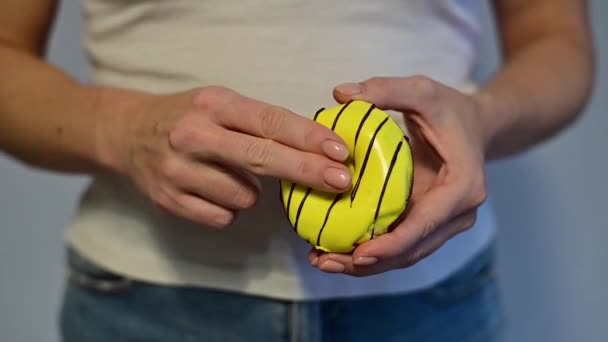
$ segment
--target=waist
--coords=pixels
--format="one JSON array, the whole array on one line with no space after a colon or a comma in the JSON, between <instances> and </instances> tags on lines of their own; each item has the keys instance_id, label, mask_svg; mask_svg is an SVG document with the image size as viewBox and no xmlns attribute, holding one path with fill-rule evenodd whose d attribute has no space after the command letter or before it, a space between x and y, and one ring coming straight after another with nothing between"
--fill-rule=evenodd
<instances>
[{"instance_id":1,"label":"waist","mask_svg":"<svg viewBox=\"0 0 608 342\"><path fill-rule=\"evenodd\" d=\"M255 209L241 214L231 228L221 232L214 232L201 227L172 217L158 210L147 199L121 180L113 179L97 179L88 190L76 215L66 234L70 245L95 262L113 271L147 282L182 286L186 285L220 289L285 299L332 298L411 291L429 286L455 271L494 238L494 220L491 208L486 204L480 209L476 226L455 238L433 255L411 268L357 280L348 276L323 274L309 265L306 258L310 246L297 237L281 212L282 208L277 193L278 184L274 181L265 180L263 193Z\"/></svg>"}]
</instances>

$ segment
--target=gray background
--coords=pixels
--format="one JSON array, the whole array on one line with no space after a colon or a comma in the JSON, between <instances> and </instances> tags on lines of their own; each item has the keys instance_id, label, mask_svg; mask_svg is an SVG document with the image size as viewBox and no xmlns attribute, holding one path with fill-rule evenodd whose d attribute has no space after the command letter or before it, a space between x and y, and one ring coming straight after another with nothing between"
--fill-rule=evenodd
<instances>
[{"instance_id":1,"label":"gray background","mask_svg":"<svg viewBox=\"0 0 608 342\"><path fill-rule=\"evenodd\" d=\"M608 47L608 28L600 14L608 15L608 1L594 0L592 4L596 39L600 61L596 93L583 118L570 129L550 142L514 158L489 165L489 185L500 223L499 242L499 268L508 316L508 341L553 341L557 342L588 341L593 342L608 341L608 320L604 309L608 307L608 271L605 266L608 255L604 246L608 238L608 208L606 174L608 166L608 139L603 135L608 128L608 75L605 60ZM59 306L64 275L62 241L62 228L69 218L86 178L64 176L28 169L0 154L0 341L58 341L55 317ZM81 18L77 1L65 1L54 33L50 55L51 61L81 79L86 79L88 70L80 45ZM478 73L481 79L488 77L497 62L491 21L486 17L487 34L482 49L482 58Z\"/></svg>"}]
</instances>

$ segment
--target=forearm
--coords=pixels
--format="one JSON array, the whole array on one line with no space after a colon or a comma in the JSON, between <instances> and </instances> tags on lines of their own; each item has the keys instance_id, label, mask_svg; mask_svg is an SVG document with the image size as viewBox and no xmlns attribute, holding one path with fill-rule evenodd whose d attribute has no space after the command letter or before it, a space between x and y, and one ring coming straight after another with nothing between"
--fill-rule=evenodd
<instances>
[{"instance_id":1,"label":"forearm","mask_svg":"<svg viewBox=\"0 0 608 342\"><path fill-rule=\"evenodd\" d=\"M118 136L128 122L129 111L138 97L129 91L84 86L48 64L38 57L19 49L0 44L0 149L32 166L67 172L96 172L103 169L116 168L115 156L112 155L112 145L117 138L108 136L99 129L100 125L112 125L112 132Z\"/></svg>"},{"instance_id":2,"label":"forearm","mask_svg":"<svg viewBox=\"0 0 608 342\"><path fill-rule=\"evenodd\" d=\"M486 155L488 159L498 158L519 152L557 133L576 118L582 110L590 95L593 82L594 68L592 40L588 20L587 0L494 0L496 19L504 61L503 65L477 95L486 142Z\"/></svg>"},{"instance_id":3,"label":"forearm","mask_svg":"<svg viewBox=\"0 0 608 342\"><path fill-rule=\"evenodd\" d=\"M485 85L477 96L482 107L482 120L486 131L487 159L493 159L503 157L523 150L559 132L581 112L590 94L593 81L593 66L592 55L589 48L563 36L556 35L547 37L528 46L509 58L497 74Z\"/></svg>"}]
</instances>

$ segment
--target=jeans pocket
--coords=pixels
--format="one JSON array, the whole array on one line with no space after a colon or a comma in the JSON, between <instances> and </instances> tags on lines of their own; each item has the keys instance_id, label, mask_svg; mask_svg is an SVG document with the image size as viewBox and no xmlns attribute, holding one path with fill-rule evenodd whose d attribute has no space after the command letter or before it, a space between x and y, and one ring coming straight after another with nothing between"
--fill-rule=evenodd
<instances>
[{"instance_id":1,"label":"jeans pocket","mask_svg":"<svg viewBox=\"0 0 608 342\"><path fill-rule=\"evenodd\" d=\"M439 304L449 304L469 298L475 295L479 295L486 290L489 291L496 287L497 283L497 278L495 270L494 249L492 245L481 252L457 272L445 280L439 283L435 286L425 291L424 297L433 302Z\"/></svg>"},{"instance_id":2,"label":"jeans pocket","mask_svg":"<svg viewBox=\"0 0 608 342\"><path fill-rule=\"evenodd\" d=\"M99 266L88 260L73 249L68 249L67 253L68 273L68 280L71 285L87 290L108 294L119 293L123 293L132 289L134 285L134 281L124 276L114 273Z\"/></svg>"}]
</instances>

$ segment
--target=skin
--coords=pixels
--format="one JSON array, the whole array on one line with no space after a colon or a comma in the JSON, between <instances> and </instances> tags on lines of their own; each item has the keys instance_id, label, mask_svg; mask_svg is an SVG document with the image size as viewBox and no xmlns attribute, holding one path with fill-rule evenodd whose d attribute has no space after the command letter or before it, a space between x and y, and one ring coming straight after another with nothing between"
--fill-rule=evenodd
<instances>
[{"instance_id":1,"label":"skin","mask_svg":"<svg viewBox=\"0 0 608 342\"><path fill-rule=\"evenodd\" d=\"M359 83L343 84L334 89L334 97L340 102L356 99L363 99L377 104L379 108L401 111L414 132L413 146L415 182L411 202L404 220L391 232L360 245L352 254L345 255L310 251L309 258L310 263L326 272L365 276L411 266L434 252L452 237L472 227L475 223L477 208L487 199L484 168L486 161L524 151L558 133L578 116L590 95L593 82L594 66L592 43L588 25L586 0L496 0L495 7L504 58L504 63L491 80L476 94L466 95L423 76L399 78L375 78Z\"/></svg>"},{"instance_id":2,"label":"skin","mask_svg":"<svg viewBox=\"0 0 608 342\"><path fill-rule=\"evenodd\" d=\"M286 179L329 191L344 191L351 183L350 171L341 162L347 158L348 150L341 138L329 129L281 107L257 101L222 87L204 87L174 94L156 95L130 90L83 85L43 61L42 54L55 8L55 1L23 0L5 0L0 5L0 75L4 82L0 82L0 148L29 165L58 171L96 173L113 172L127 177L158 206L176 215L207 226L221 228L230 225L238 211L255 205L260 189L259 176L269 176Z\"/></svg>"},{"instance_id":3,"label":"skin","mask_svg":"<svg viewBox=\"0 0 608 342\"><path fill-rule=\"evenodd\" d=\"M56 4L53 0L4 0L0 5L0 80L11 80L0 82L0 148L28 165L58 171L84 173L116 173L127 177L156 204L174 214L211 227L227 227L238 211L253 206L260 191L258 176L271 176L334 192L344 191L351 183L351 175L342 162L348 154L342 140L328 129L283 108L255 100L221 87L203 87L176 94L155 95L131 90L83 85L42 60L42 56ZM358 98L374 103L379 107L403 112L411 130L415 167L415 184L407 216L393 231L361 245L351 255L310 252L309 262L326 272L364 276L410 266L433 252L450 238L474 225L477 209L486 199L484 162L526 150L562 130L579 114L589 95L593 78L593 58L586 11L586 0L496 0L495 5L505 62L494 78L475 95L464 94L423 76L395 78L375 78L358 83L346 83L335 88L334 96L339 103Z\"/></svg>"}]
</instances>

